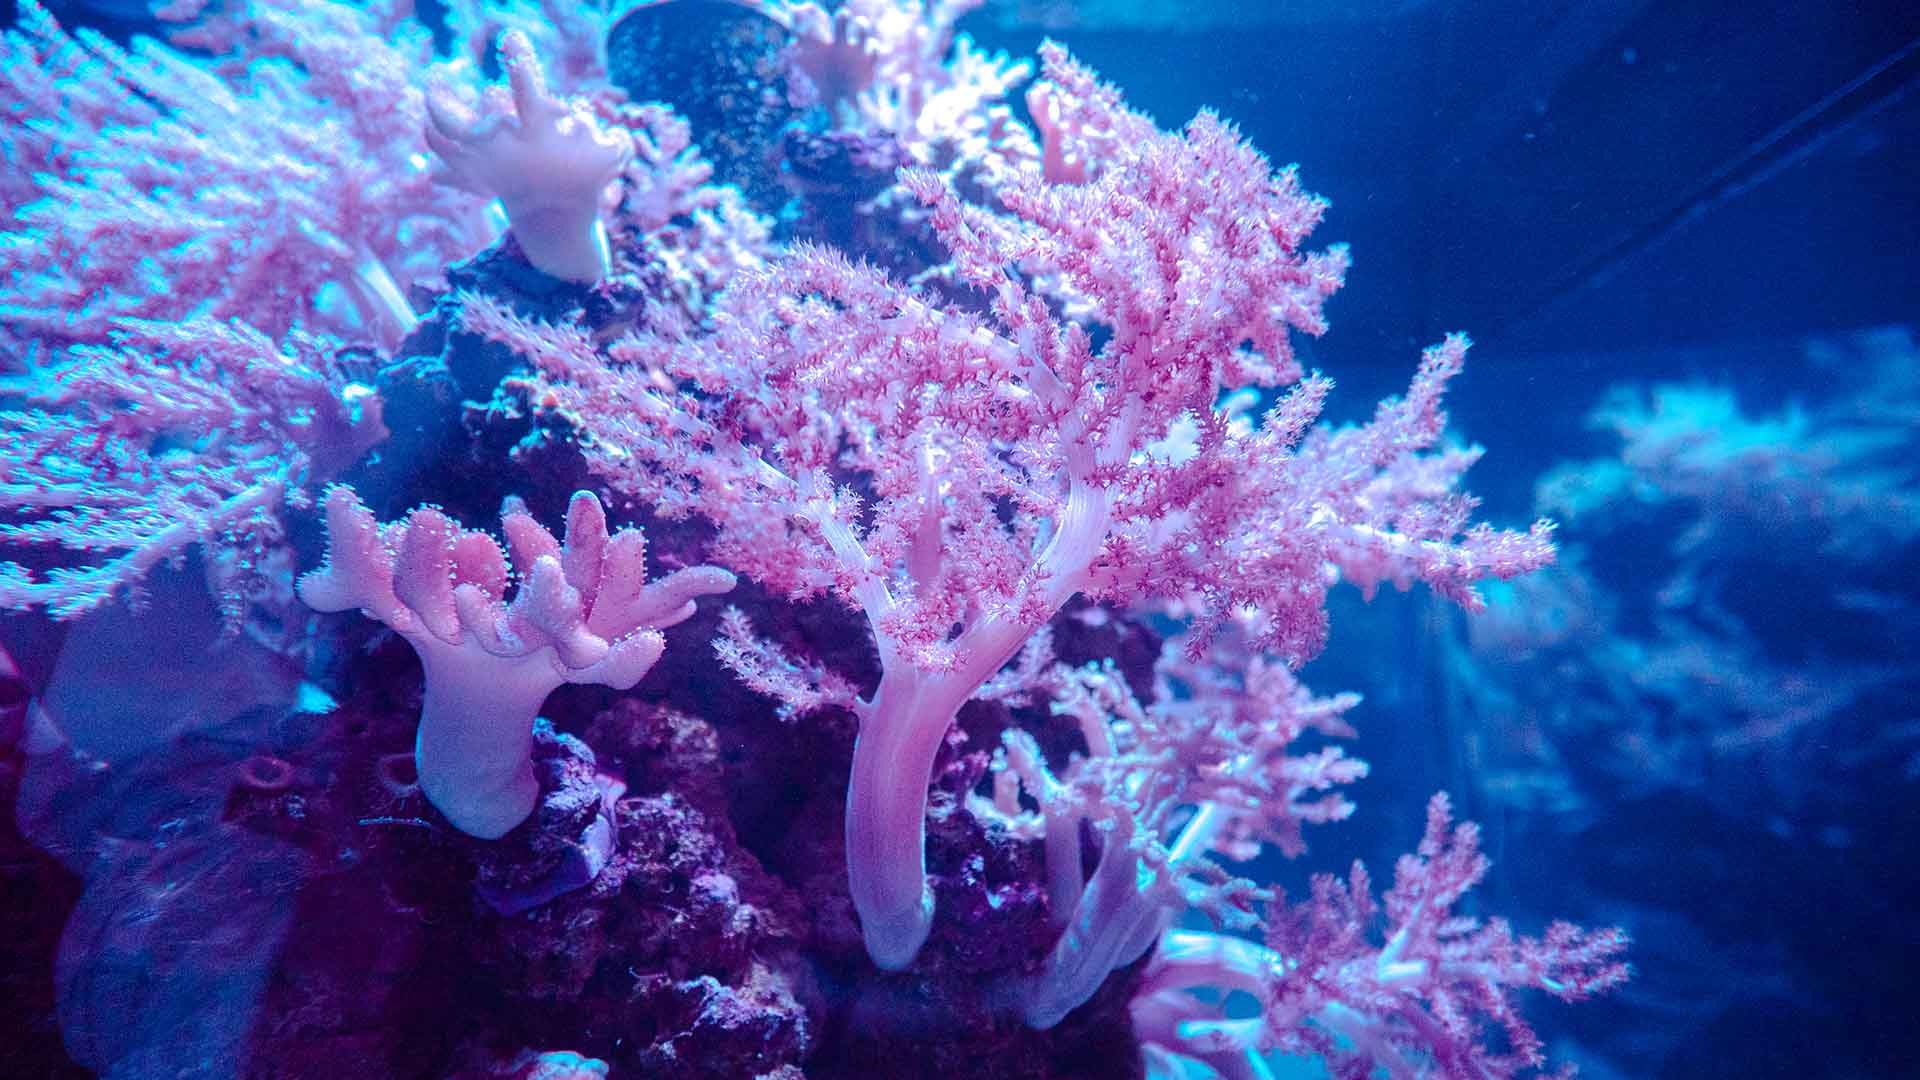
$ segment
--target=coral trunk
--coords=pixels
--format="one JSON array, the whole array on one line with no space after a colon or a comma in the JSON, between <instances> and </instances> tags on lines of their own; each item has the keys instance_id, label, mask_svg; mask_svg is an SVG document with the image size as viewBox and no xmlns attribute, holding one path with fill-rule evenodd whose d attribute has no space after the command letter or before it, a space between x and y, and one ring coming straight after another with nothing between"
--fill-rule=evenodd
<instances>
[{"instance_id":1,"label":"coral trunk","mask_svg":"<svg viewBox=\"0 0 1920 1080\"><path fill-rule=\"evenodd\" d=\"M484 839L497 839L525 820L539 799L531 761L533 720L556 680L537 678L538 665L553 666L548 649L513 662L492 656L470 642L455 647L439 643L421 650L428 688L416 739L416 765L422 793L462 832ZM536 678L516 678L500 671L504 663L534 667Z\"/></svg>"},{"instance_id":2,"label":"coral trunk","mask_svg":"<svg viewBox=\"0 0 1920 1080\"><path fill-rule=\"evenodd\" d=\"M877 965L890 971L908 967L926 938L932 922L933 899L926 883L924 840L929 781L936 754L974 684L909 669L887 672L864 716L854 753L846 819L846 837L850 892L860 917L867 949Z\"/></svg>"}]
</instances>

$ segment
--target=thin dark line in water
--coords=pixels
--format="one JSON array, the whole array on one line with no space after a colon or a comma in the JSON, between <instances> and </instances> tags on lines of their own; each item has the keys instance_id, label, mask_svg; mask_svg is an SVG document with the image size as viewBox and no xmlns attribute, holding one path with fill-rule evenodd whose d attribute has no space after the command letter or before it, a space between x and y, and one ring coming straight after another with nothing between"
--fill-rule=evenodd
<instances>
[{"instance_id":1,"label":"thin dark line in water","mask_svg":"<svg viewBox=\"0 0 1920 1080\"><path fill-rule=\"evenodd\" d=\"M1920 37L1915 38L1748 146L1740 155L1714 170L1688 194L1664 212L1632 230L1561 277L1536 304L1510 324L1526 323L1584 288L1608 281L1633 255L1658 246L1710 212L1748 192L1805 158L1860 120L1878 114L1920 88Z\"/></svg>"}]
</instances>

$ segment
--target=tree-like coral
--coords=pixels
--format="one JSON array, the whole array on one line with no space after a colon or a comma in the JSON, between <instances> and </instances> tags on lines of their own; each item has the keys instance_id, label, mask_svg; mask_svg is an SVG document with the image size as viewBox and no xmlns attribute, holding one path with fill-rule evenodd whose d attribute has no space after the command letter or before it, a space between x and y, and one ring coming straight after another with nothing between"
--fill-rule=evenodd
<instances>
[{"instance_id":1,"label":"tree-like coral","mask_svg":"<svg viewBox=\"0 0 1920 1080\"><path fill-rule=\"evenodd\" d=\"M132 320L118 322L110 344L77 345L60 350L53 361L14 383L12 407L0 409L0 425L9 435L0 490L0 544L66 554L35 562L44 574L16 562L0 562L0 609L43 608L59 619L81 614L136 589L148 572L198 544L242 553L216 588L228 619L239 619L251 591L268 571L264 552L278 543L282 502L304 503L307 489L333 476L387 436L379 396L348 376L337 355L312 337L294 333L283 347L244 323L198 318L179 323Z\"/></svg>"},{"instance_id":2,"label":"tree-like coral","mask_svg":"<svg viewBox=\"0 0 1920 1080\"><path fill-rule=\"evenodd\" d=\"M0 82L9 97L0 154L23 170L5 181L12 221L0 217L0 275L13 283L0 309L13 334L68 341L102 341L116 318L179 320L202 313L243 320L278 339L295 327L395 345L416 322L404 288L483 245L475 204L435 186L422 157L425 97L410 79L425 67L425 36L385 34L372 15L341 4L254 0L241 20L220 16L182 36L185 44L214 54L200 59L147 39L127 51L91 31L68 36L42 7L28 0L20 28L7 33Z\"/></svg>"},{"instance_id":3,"label":"tree-like coral","mask_svg":"<svg viewBox=\"0 0 1920 1080\"><path fill-rule=\"evenodd\" d=\"M1382 913L1364 867L1356 863L1346 883L1330 875L1315 876L1310 899L1294 905L1277 900L1268 913L1266 945L1208 934L1175 932L1150 965L1133 1011L1144 1040L1164 1052L1202 1060L1229 1076L1270 1076L1260 1056L1269 1052L1322 1059L1335 1076L1445 1077L1451 1080L1479 1080L1525 1075L1546 1062L1538 1039L1515 1006L1514 992L1532 988L1574 1002L1625 982L1630 970L1617 958L1627 942L1620 930L1587 931L1557 922L1540 938L1516 937L1504 920L1482 921L1453 911L1460 898L1483 879L1490 864L1479 850L1478 831L1472 824L1453 825L1447 796L1437 794L1429 805L1426 830L1417 852L1399 859L1393 887L1384 898L1385 939L1377 944L1374 931ZM1198 988L1251 993L1263 1009L1255 1018L1229 1019L1218 1004L1186 992Z\"/></svg>"},{"instance_id":4,"label":"tree-like coral","mask_svg":"<svg viewBox=\"0 0 1920 1080\"><path fill-rule=\"evenodd\" d=\"M498 838L528 817L539 794L531 763L534 719L546 697L563 683L592 683L628 690L654 665L665 646L660 630L690 617L696 597L732 589L733 575L714 567L688 567L649 584L644 577L645 535L630 527L609 534L600 501L588 492L576 493L570 506L564 545L523 511L509 506L502 524L522 581L511 604L503 601L511 569L497 542L483 532L466 531L434 509L418 509L404 522L381 527L348 487L336 487L326 498L329 550L326 564L299 581L301 599L320 611L360 610L405 637L420 656L427 686L414 754L422 792L457 828L481 838Z\"/></svg>"},{"instance_id":5,"label":"tree-like coral","mask_svg":"<svg viewBox=\"0 0 1920 1080\"><path fill-rule=\"evenodd\" d=\"M1353 694L1318 700L1282 664L1249 652L1236 634L1202 663L1187 657L1185 642L1171 642L1160 664L1156 700L1144 707L1109 666L1056 670L1045 677L1053 713L1073 720L1088 751L1055 775L1031 733L1009 729L996 762L993 800L974 799L975 814L1044 841L1051 909L1063 931L1037 975L1018 989L1023 1017L1035 1027L1050 1028L1093 995L1111 972L1134 962L1157 944L1178 915L1191 908L1228 927L1250 928L1258 886L1226 872L1215 856L1250 859L1269 843L1290 856L1303 852L1302 825L1344 819L1354 808L1336 789L1366 774L1366 766L1335 746L1289 754L1309 731L1337 738L1353 734L1341 716L1359 702ZM1082 830L1098 837L1099 853L1091 872L1083 863ZM1022 793L1036 809L1023 810Z\"/></svg>"},{"instance_id":6,"label":"tree-like coral","mask_svg":"<svg viewBox=\"0 0 1920 1080\"><path fill-rule=\"evenodd\" d=\"M987 313L933 304L872 269L810 245L736 281L700 333L631 335L602 351L580 332L531 324L476 296L466 309L465 328L521 350L543 374L548 398L589 438L589 461L613 486L674 516L699 515L717 524L716 559L794 596L831 592L867 616L884 674L863 704L846 823L852 888L872 956L886 968L909 964L932 923L921 849L931 764L958 708L1076 593L1120 603L1151 595L1186 595L1204 631L1243 606L1266 612L1259 644L1297 662L1318 648L1324 633L1323 598L1334 570L1365 586L1421 580L1470 605L1474 579L1521 573L1551 558L1548 532L1504 533L1466 523L1473 502L1451 489L1472 453L1420 454L1441 436L1440 394L1465 354L1461 337L1429 351L1409 394L1362 427L1309 434L1330 383L1301 376L1287 334L1324 331L1320 305L1342 280L1345 253L1300 250L1324 208L1208 112L1177 134L1162 133L1057 48L1047 51L1048 76L1064 103L1130 135L1086 185L1050 185L1034 170L998 192L1013 219L968 205L936 175L907 174L966 283L988 297ZM1029 273L1065 281L1107 333L1099 347L1088 323L1059 319L1027 283ZM1296 384L1256 427L1231 391Z\"/></svg>"}]
</instances>

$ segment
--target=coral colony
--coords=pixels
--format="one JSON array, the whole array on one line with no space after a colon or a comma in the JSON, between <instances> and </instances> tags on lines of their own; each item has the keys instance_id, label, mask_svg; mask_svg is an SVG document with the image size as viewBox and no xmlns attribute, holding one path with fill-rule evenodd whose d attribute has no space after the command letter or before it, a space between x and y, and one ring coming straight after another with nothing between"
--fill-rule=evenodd
<instances>
[{"instance_id":1,"label":"coral colony","mask_svg":"<svg viewBox=\"0 0 1920 1080\"><path fill-rule=\"evenodd\" d=\"M1729 387L1700 383L1615 386L1596 406L1588 421L1619 444L1616 457L1559 463L1538 481L1536 503L1580 527L1586 539L1554 572L1504 586L1458 656L1463 702L1507 760L1489 760L1482 775L1528 778L1503 797L1551 789L1564 812L1644 793L1687 793L1730 821L1799 829L1834 828L1855 811L1869 763L1896 762L1887 771L1912 775L1915 731L1878 720L1914 698L1911 643L1920 624L1908 587L1920 549L1920 501L1914 497L1915 448L1920 439L1920 351L1906 330L1882 330L1816 344L1807 350L1821 390L1802 405L1757 415ZM1826 745L1855 746L1846 763L1813 772L1789 766ZM1662 545L1664 574L1610 555ZM1792 632L1807 625L1850 643L1847 650L1809 646ZM1537 680L1551 666L1558 682L1595 688L1593 694L1549 695Z\"/></svg>"},{"instance_id":2,"label":"coral colony","mask_svg":"<svg viewBox=\"0 0 1920 1080\"><path fill-rule=\"evenodd\" d=\"M305 670L301 697L229 726L225 795L171 841L201 855L167 895L216 890L259 850L295 867L274 903L331 912L278 928L242 1017L148 1043L111 1025L101 986L162 934L62 952L60 1018L69 1053L113 1076L216 1055L243 1073L505 1076L1180 1075L1269 1076L1284 1058L1320 1058L1332 1076L1511 1077L1546 1064L1516 992L1578 999L1623 981L1622 934L1556 924L1534 939L1458 907L1489 866L1442 794L1382 902L1363 867L1284 888L1242 876L1261 852L1301 857L1308 826L1347 818L1355 696L1316 697L1294 675L1324 644L1329 589L1424 586L1476 611L1479 580L1520 576L1553 560L1550 525L1513 533L1477 523L1457 481L1479 452L1445 444L1442 397L1469 344L1450 336L1419 359L1408 391L1356 427L1318 421L1333 382L1296 362L1292 334L1320 335L1347 253L1305 246L1325 207L1211 111L1164 131L1058 45L1043 46L1038 72L954 33L967 0L556 5L456 0L430 17L408 3L182 2L128 48L25 3L1 55L6 475L0 486L0 606L67 621L158 618L183 573L211 595L230 647L270 648ZM729 91L681 108L783 117L760 149L778 182L722 174L672 106L630 99L635 67L679 62L643 49L696 7L719 39L742 42ZM179 926L132 823L93 861L75 923L138 894ZM76 805L110 774L44 713L34 763ZM343 960L379 933L380 949L444 977ZM187 960L146 971L148 1010L164 1000Z\"/></svg>"}]
</instances>

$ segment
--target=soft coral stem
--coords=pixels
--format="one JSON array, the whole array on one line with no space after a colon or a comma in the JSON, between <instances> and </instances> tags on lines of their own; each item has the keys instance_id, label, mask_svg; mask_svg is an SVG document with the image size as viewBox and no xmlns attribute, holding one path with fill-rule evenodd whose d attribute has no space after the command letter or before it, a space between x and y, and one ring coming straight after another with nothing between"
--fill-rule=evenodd
<instances>
[{"instance_id":1,"label":"soft coral stem","mask_svg":"<svg viewBox=\"0 0 1920 1080\"><path fill-rule=\"evenodd\" d=\"M1073 912L1073 917L1046 960L1043 972L1026 987L1022 1008L1025 1021L1035 1029L1050 1029L1096 992L1110 973L1138 959L1152 945L1171 917L1163 904L1152 903L1139 887L1139 860L1128 851L1104 854Z\"/></svg>"},{"instance_id":2,"label":"soft coral stem","mask_svg":"<svg viewBox=\"0 0 1920 1080\"><path fill-rule=\"evenodd\" d=\"M861 711L861 730L855 746L845 827L851 892L871 957L884 970L901 970L910 964L932 928L933 900L925 878L925 821L929 785L936 756L962 705L1024 645L1033 628L1011 614L985 615L955 641L962 665L953 672L930 673L904 661L889 644L874 617L885 672L873 698ZM1046 575L1043 597L1049 615L1079 590L1111 519L1106 492L1095 485L1075 480L1059 528L1036 561ZM846 559L843 542L834 547Z\"/></svg>"},{"instance_id":3,"label":"soft coral stem","mask_svg":"<svg viewBox=\"0 0 1920 1080\"><path fill-rule=\"evenodd\" d=\"M357 265L352 273L343 277L342 281L365 323L385 348L396 348L417 326L419 320L394 277L385 264L370 251L363 248Z\"/></svg>"},{"instance_id":4,"label":"soft coral stem","mask_svg":"<svg viewBox=\"0 0 1920 1080\"><path fill-rule=\"evenodd\" d=\"M552 666L549 658L538 653L510 660L492 656L470 641L452 646L424 633L413 638L421 658L426 682L435 691L425 696L416 739L416 766L422 793L466 834L486 838L502 836L533 812L540 791L532 767L533 732L531 723L500 724L499 716L534 717L553 688L550 680L541 679L541 665Z\"/></svg>"},{"instance_id":5,"label":"soft coral stem","mask_svg":"<svg viewBox=\"0 0 1920 1080\"><path fill-rule=\"evenodd\" d=\"M930 675L908 665L897 665L886 672L871 702L864 709L849 783L846 834L850 891L861 918L863 935L871 957L882 969L899 970L911 964L932 926L933 899L925 879L924 834L928 778L948 728L972 688L940 675Z\"/></svg>"}]
</instances>

